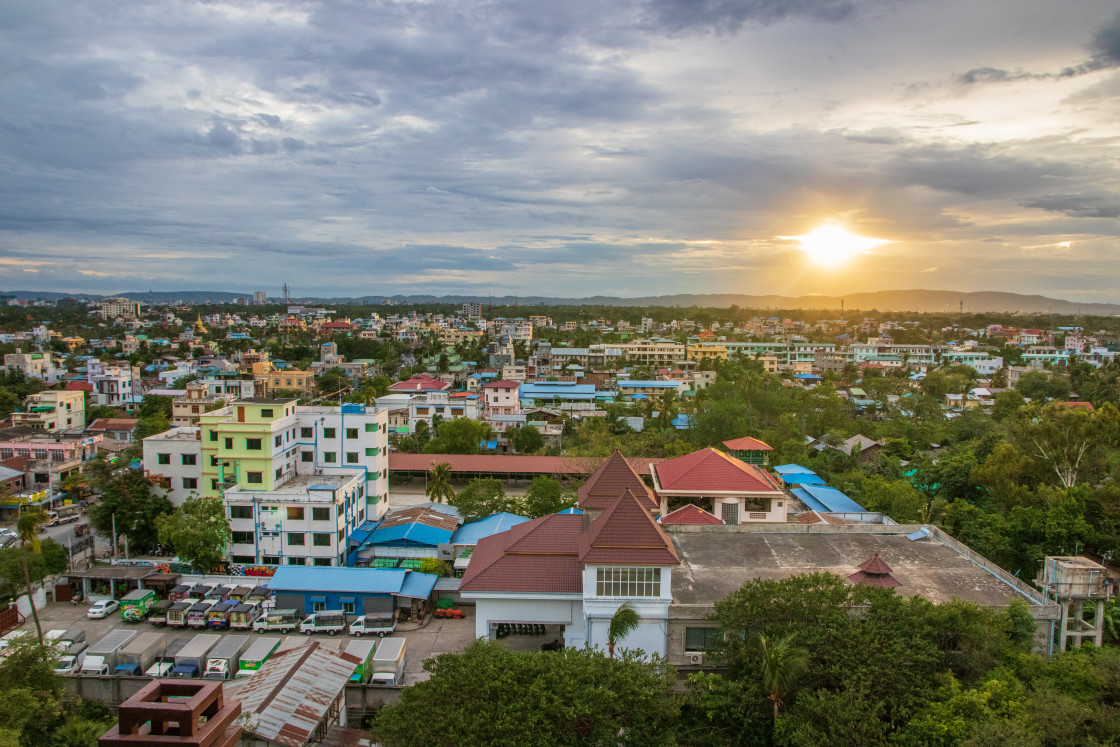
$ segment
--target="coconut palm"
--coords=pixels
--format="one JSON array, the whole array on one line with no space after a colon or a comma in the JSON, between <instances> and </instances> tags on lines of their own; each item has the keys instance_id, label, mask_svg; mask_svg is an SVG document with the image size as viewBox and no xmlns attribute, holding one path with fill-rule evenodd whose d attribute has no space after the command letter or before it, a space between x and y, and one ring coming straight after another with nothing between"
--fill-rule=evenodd
<instances>
[{"instance_id":1,"label":"coconut palm","mask_svg":"<svg viewBox=\"0 0 1120 747\"><path fill-rule=\"evenodd\" d=\"M631 603L627 601L622 603L611 618L608 627L608 652L609 658L614 659L616 643L637 629L640 624L640 619L638 614Z\"/></svg>"},{"instance_id":2,"label":"coconut palm","mask_svg":"<svg viewBox=\"0 0 1120 747\"><path fill-rule=\"evenodd\" d=\"M429 471L427 485L425 491L426 496L432 501L441 503L445 502L449 503L455 499L455 493L452 483L452 469L449 463L441 463L436 465Z\"/></svg>"},{"instance_id":3,"label":"coconut palm","mask_svg":"<svg viewBox=\"0 0 1120 747\"><path fill-rule=\"evenodd\" d=\"M100 737L109 729L109 724L80 718L75 718L64 723L54 732L54 743L60 747L97 747Z\"/></svg>"},{"instance_id":4,"label":"coconut palm","mask_svg":"<svg viewBox=\"0 0 1120 747\"><path fill-rule=\"evenodd\" d=\"M799 678L808 669L809 657L806 649L793 645L794 633L771 642L761 633L759 639L762 657L762 684L773 704L774 718L776 722L780 705L792 692Z\"/></svg>"},{"instance_id":5,"label":"coconut palm","mask_svg":"<svg viewBox=\"0 0 1120 747\"><path fill-rule=\"evenodd\" d=\"M16 532L20 543L23 572L30 606L35 623L40 646L43 642L43 634L34 601L34 594L29 571L29 553L38 554L41 548L39 536L39 528L46 520L45 514L38 510L22 513L17 522Z\"/></svg>"}]
</instances>

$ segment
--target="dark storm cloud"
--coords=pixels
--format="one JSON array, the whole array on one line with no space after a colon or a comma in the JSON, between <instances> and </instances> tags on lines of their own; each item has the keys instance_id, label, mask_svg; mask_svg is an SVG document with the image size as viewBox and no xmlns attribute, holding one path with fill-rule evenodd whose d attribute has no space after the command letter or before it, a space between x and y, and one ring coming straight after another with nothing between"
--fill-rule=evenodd
<instances>
[{"instance_id":1,"label":"dark storm cloud","mask_svg":"<svg viewBox=\"0 0 1120 747\"><path fill-rule=\"evenodd\" d=\"M657 26L671 33L694 31L725 33L733 33L746 24L766 25L792 18L801 18L832 23L849 19L856 14L856 4L850 0L648 0L646 6L649 15Z\"/></svg>"},{"instance_id":2,"label":"dark storm cloud","mask_svg":"<svg viewBox=\"0 0 1120 747\"><path fill-rule=\"evenodd\" d=\"M1120 218L1120 194L1097 192L1086 192L1074 194L1048 194L1023 202L1024 206L1062 214L1077 218Z\"/></svg>"}]
</instances>

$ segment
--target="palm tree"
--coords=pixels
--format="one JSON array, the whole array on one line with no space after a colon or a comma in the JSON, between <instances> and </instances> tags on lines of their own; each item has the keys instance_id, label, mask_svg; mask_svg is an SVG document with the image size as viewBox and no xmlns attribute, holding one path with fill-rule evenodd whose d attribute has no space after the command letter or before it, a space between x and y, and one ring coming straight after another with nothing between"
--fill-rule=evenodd
<instances>
[{"instance_id":1,"label":"palm tree","mask_svg":"<svg viewBox=\"0 0 1120 747\"><path fill-rule=\"evenodd\" d=\"M622 603L611 618L608 627L608 652L609 658L614 659L616 642L624 638L640 626L640 618L630 601Z\"/></svg>"},{"instance_id":2,"label":"palm tree","mask_svg":"<svg viewBox=\"0 0 1120 747\"><path fill-rule=\"evenodd\" d=\"M455 499L455 493L452 483L452 470L449 463L441 463L434 466L429 472L427 485L425 491L426 496L434 502L445 502L449 503Z\"/></svg>"},{"instance_id":3,"label":"palm tree","mask_svg":"<svg viewBox=\"0 0 1120 747\"><path fill-rule=\"evenodd\" d=\"M764 635L760 634L759 639L762 656L762 684L773 704L774 718L776 722L780 705L792 692L799 678L808 669L809 657L807 649L793 645L794 634L776 640L771 643Z\"/></svg>"},{"instance_id":4,"label":"palm tree","mask_svg":"<svg viewBox=\"0 0 1120 747\"><path fill-rule=\"evenodd\" d=\"M43 634L34 601L34 593L29 572L29 547L31 553L38 554L40 550L39 528L47 519L43 512L37 510L26 512L20 515L17 524L17 533L22 553L22 567L30 606L37 630L39 645L43 644Z\"/></svg>"},{"instance_id":5,"label":"palm tree","mask_svg":"<svg viewBox=\"0 0 1120 747\"><path fill-rule=\"evenodd\" d=\"M61 747L96 747L100 738L110 726L104 723L80 718L76 718L67 721L56 729L54 736L55 744Z\"/></svg>"}]
</instances>

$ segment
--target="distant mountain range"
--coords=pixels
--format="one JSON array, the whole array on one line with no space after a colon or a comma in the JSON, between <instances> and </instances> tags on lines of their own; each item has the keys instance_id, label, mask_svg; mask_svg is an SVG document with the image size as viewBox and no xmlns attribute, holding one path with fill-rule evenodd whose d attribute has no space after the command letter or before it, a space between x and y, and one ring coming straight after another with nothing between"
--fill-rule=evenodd
<instances>
[{"instance_id":1,"label":"distant mountain range","mask_svg":"<svg viewBox=\"0 0 1120 747\"><path fill-rule=\"evenodd\" d=\"M1120 314L1120 304L1074 302L1042 296L999 292L960 292L918 289L912 290L857 293L844 296L799 296L720 294L682 294L628 298L597 296L582 298L566 298L535 296L432 295L340 297L293 297L292 303L340 304L345 303L366 303L379 304L386 300L401 304L459 304L467 302L492 303L499 306L574 305L626 306L707 307L725 308L735 305L743 308L762 309L876 310L897 312L956 313L962 303L965 312L1041 313L1097 315L1103 316ZM160 292L125 292L113 295L144 302L230 303L240 298L252 298L252 293L236 293L216 291L164 291ZM75 294L35 291L0 291L0 295L25 299L57 300L62 298L103 299L111 296L94 294Z\"/></svg>"}]
</instances>

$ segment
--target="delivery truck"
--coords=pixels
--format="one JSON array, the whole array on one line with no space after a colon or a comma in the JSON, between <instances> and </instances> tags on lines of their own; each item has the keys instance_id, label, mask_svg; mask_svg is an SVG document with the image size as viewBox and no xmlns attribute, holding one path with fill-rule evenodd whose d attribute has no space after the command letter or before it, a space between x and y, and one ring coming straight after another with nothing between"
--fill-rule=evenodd
<instances>
[{"instance_id":1,"label":"delivery truck","mask_svg":"<svg viewBox=\"0 0 1120 747\"><path fill-rule=\"evenodd\" d=\"M239 604L230 611L229 628L246 630L251 629L253 624L262 613L262 609L260 603L256 602L244 602Z\"/></svg>"},{"instance_id":2,"label":"delivery truck","mask_svg":"<svg viewBox=\"0 0 1120 747\"><path fill-rule=\"evenodd\" d=\"M168 609L166 623L167 627L186 627L187 619L187 614L194 603L190 601L183 600L175 603Z\"/></svg>"},{"instance_id":3,"label":"delivery truck","mask_svg":"<svg viewBox=\"0 0 1120 747\"><path fill-rule=\"evenodd\" d=\"M260 670L267 661L280 645L282 638L268 636L259 638L252 643L241 656L239 666L236 674L238 678L249 676Z\"/></svg>"},{"instance_id":4,"label":"delivery truck","mask_svg":"<svg viewBox=\"0 0 1120 747\"><path fill-rule=\"evenodd\" d=\"M62 653L54 669L54 674L74 674L78 672L84 662L85 652L88 648L88 642L81 640L72 644Z\"/></svg>"},{"instance_id":5,"label":"delivery truck","mask_svg":"<svg viewBox=\"0 0 1120 747\"><path fill-rule=\"evenodd\" d=\"M63 634L55 643L55 649L61 653L68 651L69 648L75 644L86 641L86 636L84 631L80 629L67 629Z\"/></svg>"},{"instance_id":6,"label":"delivery truck","mask_svg":"<svg viewBox=\"0 0 1120 747\"><path fill-rule=\"evenodd\" d=\"M355 640L348 642L343 652L357 657L360 661L350 679L352 683L364 684L369 682L373 672L372 665L372 657L376 648L374 641Z\"/></svg>"},{"instance_id":7,"label":"delivery truck","mask_svg":"<svg viewBox=\"0 0 1120 747\"><path fill-rule=\"evenodd\" d=\"M172 588L168 595L168 599L173 603L185 600L189 594L193 586L186 584L179 584Z\"/></svg>"},{"instance_id":8,"label":"delivery truck","mask_svg":"<svg viewBox=\"0 0 1120 747\"><path fill-rule=\"evenodd\" d=\"M162 600L155 603L149 611L147 620L154 625L159 626L167 625L167 613L174 603L170 600Z\"/></svg>"},{"instance_id":9,"label":"delivery truck","mask_svg":"<svg viewBox=\"0 0 1120 747\"><path fill-rule=\"evenodd\" d=\"M213 600L203 600L197 602L191 606L186 615L186 626L193 627L205 628L207 624L207 616L209 611L217 602Z\"/></svg>"},{"instance_id":10,"label":"delivery truck","mask_svg":"<svg viewBox=\"0 0 1120 747\"><path fill-rule=\"evenodd\" d=\"M123 620L129 622L140 622L146 618L150 609L158 601L155 592L150 589L138 589L130 592L120 600L121 615Z\"/></svg>"},{"instance_id":11,"label":"delivery truck","mask_svg":"<svg viewBox=\"0 0 1120 747\"><path fill-rule=\"evenodd\" d=\"M137 631L131 630L115 630L108 633L86 649L85 657L79 673L83 675L108 675L112 673L119 662L119 654L122 648L128 644L138 635Z\"/></svg>"},{"instance_id":12,"label":"delivery truck","mask_svg":"<svg viewBox=\"0 0 1120 747\"><path fill-rule=\"evenodd\" d=\"M350 624L349 633L357 637L364 635L377 635L382 637L395 631L395 622L392 616L361 615Z\"/></svg>"},{"instance_id":13,"label":"delivery truck","mask_svg":"<svg viewBox=\"0 0 1120 747\"><path fill-rule=\"evenodd\" d=\"M235 676L239 668L241 656L249 646L250 635L225 635L217 645L209 652L203 679L228 680Z\"/></svg>"},{"instance_id":14,"label":"delivery truck","mask_svg":"<svg viewBox=\"0 0 1120 747\"><path fill-rule=\"evenodd\" d=\"M235 601L239 603L244 602L254 587L246 585L241 585L232 589L227 598L228 601Z\"/></svg>"},{"instance_id":15,"label":"delivery truck","mask_svg":"<svg viewBox=\"0 0 1120 747\"><path fill-rule=\"evenodd\" d=\"M228 629L230 626L230 612L239 605L234 601L226 601L218 603L211 607L207 614L207 627L214 629Z\"/></svg>"},{"instance_id":16,"label":"delivery truck","mask_svg":"<svg viewBox=\"0 0 1120 747\"><path fill-rule=\"evenodd\" d=\"M275 609L267 611L253 623L253 630L258 632L277 631L284 633L290 633L300 626L301 615L294 609Z\"/></svg>"},{"instance_id":17,"label":"delivery truck","mask_svg":"<svg viewBox=\"0 0 1120 747\"><path fill-rule=\"evenodd\" d=\"M165 647L165 640L169 634L161 632L144 632L120 649L117 663L113 670L116 675L140 676L150 667Z\"/></svg>"},{"instance_id":18,"label":"delivery truck","mask_svg":"<svg viewBox=\"0 0 1120 747\"><path fill-rule=\"evenodd\" d=\"M347 630L347 616L343 611L338 610L315 612L308 616L299 626L299 631L310 636L314 633L327 633L332 636L336 634Z\"/></svg>"},{"instance_id":19,"label":"delivery truck","mask_svg":"<svg viewBox=\"0 0 1120 747\"><path fill-rule=\"evenodd\" d=\"M161 654L145 672L145 676L156 678L168 678L174 666L174 657L192 640L192 636L180 636L168 643Z\"/></svg>"},{"instance_id":20,"label":"delivery truck","mask_svg":"<svg viewBox=\"0 0 1120 747\"><path fill-rule=\"evenodd\" d=\"M170 674L170 678L186 679L199 677L204 669L210 651L222 640L222 636L213 634L198 634L174 656L174 665Z\"/></svg>"},{"instance_id":21,"label":"delivery truck","mask_svg":"<svg viewBox=\"0 0 1120 747\"><path fill-rule=\"evenodd\" d=\"M378 644L371 660L372 666L371 683L383 685L402 685L406 654L406 639L402 637L382 639Z\"/></svg>"}]
</instances>

